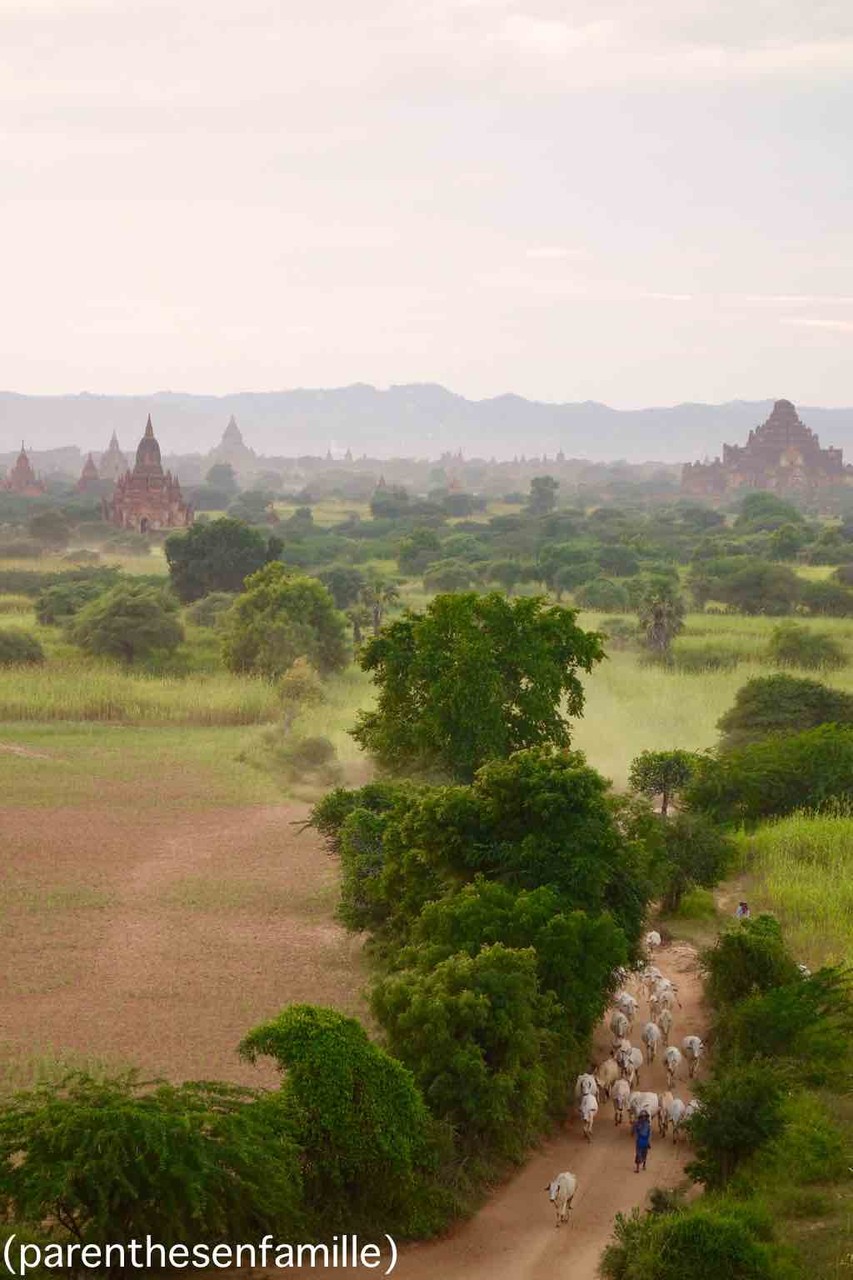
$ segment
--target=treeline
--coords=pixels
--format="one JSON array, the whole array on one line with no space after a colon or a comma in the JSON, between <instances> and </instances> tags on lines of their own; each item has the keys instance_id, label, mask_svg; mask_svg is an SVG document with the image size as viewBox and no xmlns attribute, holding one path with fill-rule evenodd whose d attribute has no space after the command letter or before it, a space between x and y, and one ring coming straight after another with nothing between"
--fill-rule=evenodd
<instances>
[{"instance_id":1,"label":"treeline","mask_svg":"<svg viewBox=\"0 0 853 1280\"><path fill-rule=\"evenodd\" d=\"M802 971L786 948L777 921L768 915L737 924L703 955L707 993L715 1012L709 1041L713 1049L711 1079L695 1087L701 1107L689 1123L695 1156L686 1171L707 1193L688 1204L680 1193L654 1193L651 1212L618 1217L614 1241L604 1253L601 1269L607 1280L680 1280L686 1274L724 1276L729 1280L796 1280L822 1273L816 1266L814 1224L834 1212L838 1186L848 1177L849 1156L842 1112L849 1085L853 1036L853 993L850 970L825 968L813 974Z\"/></svg>"}]
</instances>

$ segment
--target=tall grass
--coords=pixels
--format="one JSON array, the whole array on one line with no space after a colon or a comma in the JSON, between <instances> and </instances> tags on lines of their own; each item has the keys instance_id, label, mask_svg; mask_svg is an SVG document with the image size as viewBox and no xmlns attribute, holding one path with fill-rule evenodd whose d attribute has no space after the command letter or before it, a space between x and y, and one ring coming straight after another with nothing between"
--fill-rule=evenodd
<instances>
[{"instance_id":1,"label":"tall grass","mask_svg":"<svg viewBox=\"0 0 853 1280\"><path fill-rule=\"evenodd\" d=\"M752 877L751 897L755 906L768 908L778 915L794 952L810 965L849 960L853 954L853 811L833 814L799 814L762 826L755 833L739 837L744 870Z\"/></svg>"},{"instance_id":2,"label":"tall grass","mask_svg":"<svg viewBox=\"0 0 853 1280\"><path fill-rule=\"evenodd\" d=\"M279 709L274 689L265 681L219 673L182 677L127 672L114 668L48 662L35 672L0 667L0 721L93 721L124 724L241 725L260 723L274 719Z\"/></svg>"}]
</instances>

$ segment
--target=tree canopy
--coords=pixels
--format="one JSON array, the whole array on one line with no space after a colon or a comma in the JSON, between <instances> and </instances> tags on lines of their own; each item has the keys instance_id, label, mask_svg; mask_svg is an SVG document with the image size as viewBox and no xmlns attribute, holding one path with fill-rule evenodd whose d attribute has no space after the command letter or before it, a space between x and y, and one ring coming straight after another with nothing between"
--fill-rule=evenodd
<instances>
[{"instance_id":1,"label":"tree canopy","mask_svg":"<svg viewBox=\"0 0 853 1280\"><path fill-rule=\"evenodd\" d=\"M584 694L577 670L589 671L604 655L599 635L578 628L575 613L530 597L512 601L497 592L482 596L470 593L438 595L423 613L408 611L362 648L359 660L363 669L371 672L379 693L376 710L361 713L353 736L385 766L436 771L466 781L487 760L508 756L514 751L541 744L568 745L570 738L569 724L562 714L563 703L570 716L582 714Z\"/></svg>"},{"instance_id":2,"label":"tree canopy","mask_svg":"<svg viewBox=\"0 0 853 1280\"><path fill-rule=\"evenodd\" d=\"M728 751L762 740L775 734L799 733L824 723L853 724L853 695L830 687L817 680L780 673L751 679L738 690L733 706L716 723L721 735L720 750Z\"/></svg>"},{"instance_id":3,"label":"tree canopy","mask_svg":"<svg viewBox=\"0 0 853 1280\"><path fill-rule=\"evenodd\" d=\"M90 653L116 657L129 664L158 652L172 652L184 638L183 628L177 616L178 608L177 602L169 590L126 580L107 590L80 609L69 626L69 636L73 642Z\"/></svg>"},{"instance_id":4,"label":"tree canopy","mask_svg":"<svg viewBox=\"0 0 853 1280\"><path fill-rule=\"evenodd\" d=\"M342 668L347 664L346 628L344 618L335 608L330 592L317 580L289 571L281 563L273 562L247 578L244 590L227 614L224 625L223 653L226 664L232 671L252 672L272 678L281 676L299 658L306 658L323 676Z\"/></svg>"},{"instance_id":5,"label":"tree canopy","mask_svg":"<svg viewBox=\"0 0 853 1280\"><path fill-rule=\"evenodd\" d=\"M180 600L187 604L213 592L240 592L246 578L259 570L269 561L275 558L277 547L259 532L237 519L223 517L204 524L195 524L187 531L170 535L165 542L165 552L173 587Z\"/></svg>"}]
</instances>

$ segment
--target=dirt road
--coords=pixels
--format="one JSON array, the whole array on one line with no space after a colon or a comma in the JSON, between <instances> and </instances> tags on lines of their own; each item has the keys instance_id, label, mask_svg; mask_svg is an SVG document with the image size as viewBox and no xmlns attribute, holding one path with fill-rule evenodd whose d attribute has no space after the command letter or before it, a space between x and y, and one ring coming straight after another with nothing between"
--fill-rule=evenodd
<instances>
[{"instance_id":1,"label":"dirt road","mask_svg":"<svg viewBox=\"0 0 853 1280\"><path fill-rule=\"evenodd\" d=\"M690 1148L659 1137L655 1128L647 1172L634 1173L633 1146L628 1124L615 1128L612 1105L603 1101L595 1125L592 1143L585 1142L576 1116L561 1133L538 1150L519 1173L500 1189L473 1219L436 1243L404 1247L394 1274L401 1280L580 1280L594 1280L600 1255L611 1237L615 1215L642 1204L652 1186L674 1187L681 1179ZM700 985L693 948L678 944L661 951L656 962L665 974L677 981L683 1008L676 1008L671 1038L678 1045L685 1034L701 1033L704 1027ZM545 1188L558 1173L566 1169L576 1174L578 1181L571 1226L555 1229L553 1211ZM660 1061L640 1072L642 1089L665 1090L665 1071ZM631 1040L639 1043L639 1030L647 1015L647 1004L642 1000ZM685 1100L691 1096L684 1065L675 1092ZM597 1039L599 1059L608 1053L609 1034L604 1027ZM305 1269L288 1273L305 1278L315 1273ZM348 1273L366 1277L378 1273L365 1270Z\"/></svg>"}]
</instances>

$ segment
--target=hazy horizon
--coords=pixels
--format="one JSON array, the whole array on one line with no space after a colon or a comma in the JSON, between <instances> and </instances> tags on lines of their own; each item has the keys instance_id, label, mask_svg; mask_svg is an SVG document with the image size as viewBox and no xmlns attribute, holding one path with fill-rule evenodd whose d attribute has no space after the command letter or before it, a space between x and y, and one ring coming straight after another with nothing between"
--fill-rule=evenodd
<instances>
[{"instance_id":1,"label":"hazy horizon","mask_svg":"<svg viewBox=\"0 0 853 1280\"><path fill-rule=\"evenodd\" d=\"M356 16L344 0L316 0L296 15L267 0L181 0L130 9L107 0L6 0L0 13L4 162L0 177L5 255L0 347L0 386L21 394L129 393L151 385L219 395L233 390L438 382L474 400L509 392L548 403L597 401L617 408L786 397L803 404L847 406L853 318L849 145L853 62L853 9L835 0L805 11L800 5L660 0L365 0Z\"/></svg>"}]
</instances>

